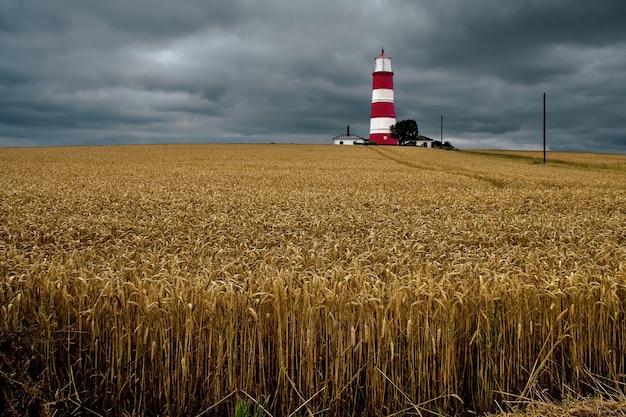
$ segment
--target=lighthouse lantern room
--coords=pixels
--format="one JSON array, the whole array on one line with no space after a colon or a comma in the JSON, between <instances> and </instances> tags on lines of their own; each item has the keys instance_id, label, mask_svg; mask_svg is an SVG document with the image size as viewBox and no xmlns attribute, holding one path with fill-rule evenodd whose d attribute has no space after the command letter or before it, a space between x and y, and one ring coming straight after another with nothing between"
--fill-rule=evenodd
<instances>
[{"instance_id":1,"label":"lighthouse lantern room","mask_svg":"<svg viewBox=\"0 0 626 417\"><path fill-rule=\"evenodd\" d=\"M393 75L391 64L391 58L385 54L384 49L382 49L381 54L375 58L375 69L373 73L373 80L372 101L370 125L370 141L375 142L381 145L397 145L397 140L391 137L390 131L390 127L396 123L396 118L394 100Z\"/></svg>"}]
</instances>

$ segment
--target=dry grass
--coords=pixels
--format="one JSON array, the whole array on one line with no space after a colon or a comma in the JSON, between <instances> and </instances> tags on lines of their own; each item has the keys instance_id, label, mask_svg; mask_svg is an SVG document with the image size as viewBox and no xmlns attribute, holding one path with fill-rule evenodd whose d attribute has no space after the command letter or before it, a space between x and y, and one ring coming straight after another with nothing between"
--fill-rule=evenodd
<instances>
[{"instance_id":1,"label":"dry grass","mask_svg":"<svg viewBox=\"0 0 626 417\"><path fill-rule=\"evenodd\" d=\"M494 410L547 397L557 399L569 393L622 392L626 365L626 170L620 161L611 172L530 164L519 161L427 149L277 145L174 145L89 148L0 149L0 353L1 407L8 416L30 411L53 414L232 415L237 399L255 398L273 415L391 415Z\"/></svg>"},{"instance_id":2,"label":"dry grass","mask_svg":"<svg viewBox=\"0 0 626 417\"><path fill-rule=\"evenodd\" d=\"M599 398L597 399L574 400L561 404L557 404L541 402L535 402L531 404L522 412L504 412L490 416L503 417L622 417L626 415L626 400L615 401Z\"/></svg>"},{"instance_id":3,"label":"dry grass","mask_svg":"<svg viewBox=\"0 0 626 417\"><path fill-rule=\"evenodd\" d=\"M626 170L626 158L620 154L605 154L578 152L569 152L547 151L546 156L546 163L553 166L569 166L580 169L622 171ZM497 156L505 158L516 158L526 160L535 163L543 163L543 151L517 151L495 150L472 150L466 152L468 153Z\"/></svg>"}]
</instances>

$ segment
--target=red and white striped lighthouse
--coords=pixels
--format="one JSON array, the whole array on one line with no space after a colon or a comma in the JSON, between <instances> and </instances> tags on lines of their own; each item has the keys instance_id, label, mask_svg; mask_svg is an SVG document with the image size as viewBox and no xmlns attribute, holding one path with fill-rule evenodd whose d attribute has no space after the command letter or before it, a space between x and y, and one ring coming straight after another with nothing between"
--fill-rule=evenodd
<instances>
[{"instance_id":1,"label":"red and white striped lighthouse","mask_svg":"<svg viewBox=\"0 0 626 417\"><path fill-rule=\"evenodd\" d=\"M397 140L391 137L390 132L390 126L396 123L396 118L394 101L393 74L391 66L391 58L386 55L383 48L380 55L375 58L375 70L373 73L373 84L370 129L370 141L383 145L397 145Z\"/></svg>"}]
</instances>

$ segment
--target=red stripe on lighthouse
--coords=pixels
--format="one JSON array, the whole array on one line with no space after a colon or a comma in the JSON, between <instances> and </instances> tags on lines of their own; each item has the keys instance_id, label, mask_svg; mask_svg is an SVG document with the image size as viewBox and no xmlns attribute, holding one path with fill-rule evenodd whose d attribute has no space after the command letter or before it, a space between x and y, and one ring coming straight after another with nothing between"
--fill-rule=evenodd
<instances>
[{"instance_id":1,"label":"red stripe on lighthouse","mask_svg":"<svg viewBox=\"0 0 626 417\"><path fill-rule=\"evenodd\" d=\"M373 89L379 89L383 88L388 89L393 89L393 72L373 72Z\"/></svg>"},{"instance_id":2,"label":"red stripe on lighthouse","mask_svg":"<svg viewBox=\"0 0 626 417\"><path fill-rule=\"evenodd\" d=\"M386 134L380 134L372 133L374 134L370 134L370 141L372 141L378 144L379 145L396 145L398 144L397 140L391 137L390 134L384 133Z\"/></svg>"},{"instance_id":3,"label":"red stripe on lighthouse","mask_svg":"<svg viewBox=\"0 0 626 417\"><path fill-rule=\"evenodd\" d=\"M394 118L396 117L395 110L395 106L393 102L372 102L371 115L372 118L381 117L389 117Z\"/></svg>"}]
</instances>

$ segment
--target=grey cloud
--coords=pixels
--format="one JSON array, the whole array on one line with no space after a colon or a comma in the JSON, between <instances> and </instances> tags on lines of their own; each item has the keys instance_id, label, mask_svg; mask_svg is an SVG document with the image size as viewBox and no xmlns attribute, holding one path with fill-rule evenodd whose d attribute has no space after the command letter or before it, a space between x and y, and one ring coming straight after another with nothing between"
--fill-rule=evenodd
<instances>
[{"instance_id":1,"label":"grey cloud","mask_svg":"<svg viewBox=\"0 0 626 417\"><path fill-rule=\"evenodd\" d=\"M438 139L440 115L444 115L444 136L461 147L536 147L541 133L541 94L548 93L551 146L556 149L586 150L591 144L602 144L603 149L626 153L625 126L620 113L625 104L626 31L622 26L626 3L604 0L589 2L566 0L417 2L406 0L364 0L301 2L236 0L232 1L113 1L108 2L5 0L0 8L0 146L113 143L258 141L327 143L350 123L352 132L368 136L373 60L383 45L394 60L397 117L417 119L421 132Z\"/></svg>"}]
</instances>

